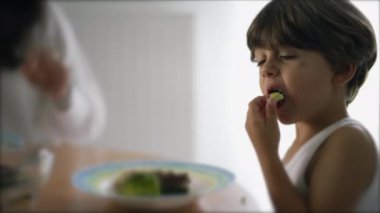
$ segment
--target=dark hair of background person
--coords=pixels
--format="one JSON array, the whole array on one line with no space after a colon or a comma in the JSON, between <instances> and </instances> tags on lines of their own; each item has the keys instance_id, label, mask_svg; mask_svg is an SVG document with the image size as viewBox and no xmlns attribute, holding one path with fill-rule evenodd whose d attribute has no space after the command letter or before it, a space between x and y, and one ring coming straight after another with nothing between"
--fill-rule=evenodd
<instances>
[{"instance_id":1,"label":"dark hair of background person","mask_svg":"<svg viewBox=\"0 0 380 213\"><path fill-rule=\"evenodd\" d=\"M25 56L26 49L34 26L42 19L44 11L44 0L0 0L0 72L13 70L22 63Z\"/></svg>"}]
</instances>

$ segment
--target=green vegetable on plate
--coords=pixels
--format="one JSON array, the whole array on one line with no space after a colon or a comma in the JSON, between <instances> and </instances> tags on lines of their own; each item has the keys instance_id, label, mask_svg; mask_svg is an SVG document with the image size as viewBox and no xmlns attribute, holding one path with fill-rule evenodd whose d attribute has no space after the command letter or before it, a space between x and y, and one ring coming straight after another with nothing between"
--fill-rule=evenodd
<instances>
[{"instance_id":1,"label":"green vegetable on plate","mask_svg":"<svg viewBox=\"0 0 380 213\"><path fill-rule=\"evenodd\" d=\"M159 178L155 175L150 173L143 173L139 172L141 173L135 173L131 174L128 176L123 180L116 183L116 191L121 194L123 195L144 196L153 196L160 195L160 182Z\"/></svg>"}]
</instances>

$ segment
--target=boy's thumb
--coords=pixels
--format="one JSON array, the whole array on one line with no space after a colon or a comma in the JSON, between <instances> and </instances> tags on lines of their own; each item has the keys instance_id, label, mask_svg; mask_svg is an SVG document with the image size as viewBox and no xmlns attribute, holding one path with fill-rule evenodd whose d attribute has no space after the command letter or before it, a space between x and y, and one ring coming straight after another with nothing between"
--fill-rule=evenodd
<instances>
[{"instance_id":1,"label":"boy's thumb","mask_svg":"<svg viewBox=\"0 0 380 213\"><path fill-rule=\"evenodd\" d=\"M269 98L267 102L267 117L269 121L272 121L276 122L277 120L277 101L271 98Z\"/></svg>"}]
</instances>

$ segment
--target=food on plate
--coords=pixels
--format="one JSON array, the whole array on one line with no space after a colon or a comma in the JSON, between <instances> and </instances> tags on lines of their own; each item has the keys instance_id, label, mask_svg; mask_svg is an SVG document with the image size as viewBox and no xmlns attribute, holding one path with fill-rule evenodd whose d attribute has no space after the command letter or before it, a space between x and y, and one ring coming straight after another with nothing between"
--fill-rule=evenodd
<instances>
[{"instance_id":1,"label":"food on plate","mask_svg":"<svg viewBox=\"0 0 380 213\"><path fill-rule=\"evenodd\" d=\"M134 195L149 196L160 195L160 183L159 178L155 175L151 173L141 172L135 172L130 174L126 173L121 176L116 182L115 184L115 188L117 192L123 195Z\"/></svg>"},{"instance_id":2,"label":"food on plate","mask_svg":"<svg viewBox=\"0 0 380 213\"><path fill-rule=\"evenodd\" d=\"M279 91L275 91L271 93L270 94L270 98L271 98L277 101L280 101L284 99L284 95Z\"/></svg>"},{"instance_id":3,"label":"food on plate","mask_svg":"<svg viewBox=\"0 0 380 213\"><path fill-rule=\"evenodd\" d=\"M188 193L189 189L189 185L190 179L186 173L176 173L169 171L151 170L153 171L128 171L119 176L116 180L114 186L115 191L122 195L133 196L156 196L163 195L180 194L184 194Z\"/></svg>"},{"instance_id":4,"label":"food on plate","mask_svg":"<svg viewBox=\"0 0 380 213\"><path fill-rule=\"evenodd\" d=\"M185 194L189 192L189 187L190 179L187 173L176 173L169 171L161 171L158 170L153 173L158 176L160 180L160 186L161 194L165 195L172 194Z\"/></svg>"}]
</instances>

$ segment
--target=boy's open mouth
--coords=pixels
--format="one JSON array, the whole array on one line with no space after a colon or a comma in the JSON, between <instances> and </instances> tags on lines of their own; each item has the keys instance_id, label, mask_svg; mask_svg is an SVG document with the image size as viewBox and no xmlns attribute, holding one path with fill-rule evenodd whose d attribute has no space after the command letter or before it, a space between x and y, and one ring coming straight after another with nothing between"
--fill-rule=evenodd
<instances>
[{"instance_id":1,"label":"boy's open mouth","mask_svg":"<svg viewBox=\"0 0 380 213\"><path fill-rule=\"evenodd\" d=\"M277 107L280 107L284 102L286 98L285 97L283 93L280 89L271 89L269 92L269 96L274 99L278 101L277 103Z\"/></svg>"}]
</instances>

